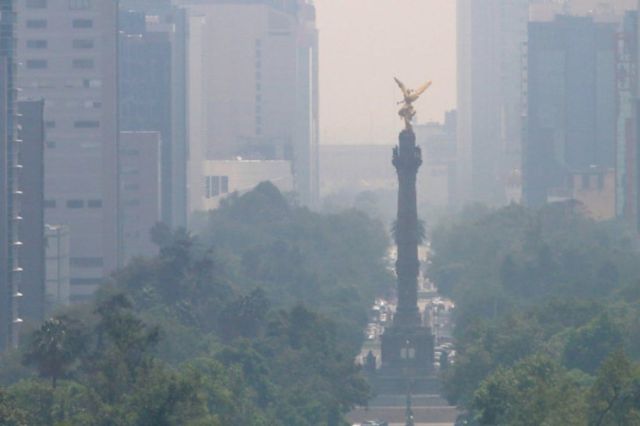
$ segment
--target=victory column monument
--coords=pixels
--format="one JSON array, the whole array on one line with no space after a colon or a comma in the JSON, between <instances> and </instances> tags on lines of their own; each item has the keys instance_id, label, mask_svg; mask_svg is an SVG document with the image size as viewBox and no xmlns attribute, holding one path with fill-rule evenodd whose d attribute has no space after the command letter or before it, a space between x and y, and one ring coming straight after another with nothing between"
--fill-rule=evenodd
<instances>
[{"instance_id":1,"label":"victory column monument","mask_svg":"<svg viewBox=\"0 0 640 426\"><path fill-rule=\"evenodd\" d=\"M367 357L367 376L377 395L366 407L361 407L351 412L349 418L356 424L375 418L381 419L393 424L403 424L407 426L437 424L453 424L458 414L456 407L450 406L440 395L440 384L434 368L434 337L430 326L425 324L418 306L418 281L420 264L418 258L418 248L422 233L418 223L416 192L416 176L422 161L420 148L416 144L411 122L416 113L413 104L430 86L430 81L415 90L408 89L399 80L395 79L403 94L402 106L398 113L405 123L405 128L399 133L399 143L393 150L392 162L397 172L399 185L397 221L395 227L395 238L397 246L396 272L397 276L397 305L391 326L386 327L379 343L381 363L377 363L371 349Z\"/></svg>"},{"instance_id":2,"label":"victory column monument","mask_svg":"<svg viewBox=\"0 0 640 426\"><path fill-rule=\"evenodd\" d=\"M405 127L399 134L399 144L394 148L392 162L398 174L398 205L395 235L397 250L396 272L397 276L397 305L391 328L387 328L382 336L381 349L381 375L407 379L412 375L415 385L419 387L420 377L426 377L433 369L433 335L430 327L424 325L418 306L418 280L419 270L418 249L421 233L418 222L416 194L416 177L418 169L422 163L421 150L416 144L411 122L416 113L413 104L432 83L428 82L415 90L408 89L399 80L395 79L403 94L402 106L398 113L404 119Z\"/></svg>"}]
</instances>

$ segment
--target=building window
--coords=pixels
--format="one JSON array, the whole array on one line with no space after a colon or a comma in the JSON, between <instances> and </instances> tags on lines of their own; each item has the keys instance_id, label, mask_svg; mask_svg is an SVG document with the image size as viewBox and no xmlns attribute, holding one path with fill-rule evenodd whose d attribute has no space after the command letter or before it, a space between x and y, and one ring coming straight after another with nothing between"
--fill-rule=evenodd
<instances>
[{"instance_id":1,"label":"building window","mask_svg":"<svg viewBox=\"0 0 640 426\"><path fill-rule=\"evenodd\" d=\"M102 200L96 199L92 200L88 200L87 204L88 208L101 208L102 206Z\"/></svg>"},{"instance_id":2,"label":"building window","mask_svg":"<svg viewBox=\"0 0 640 426\"><path fill-rule=\"evenodd\" d=\"M99 285L103 282L101 278L71 278L69 283L73 286L80 285Z\"/></svg>"},{"instance_id":3,"label":"building window","mask_svg":"<svg viewBox=\"0 0 640 426\"><path fill-rule=\"evenodd\" d=\"M69 0L69 9L72 10L86 10L91 9L92 5L92 0Z\"/></svg>"},{"instance_id":4,"label":"building window","mask_svg":"<svg viewBox=\"0 0 640 426\"><path fill-rule=\"evenodd\" d=\"M70 257L70 266L74 267L85 268L93 268L102 267L104 263L103 258L99 257Z\"/></svg>"},{"instance_id":5,"label":"building window","mask_svg":"<svg viewBox=\"0 0 640 426\"><path fill-rule=\"evenodd\" d=\"M85 29L92 28L93 26L93 21L90 19L74 19L72 22L72 27L78 29Z\"/></svg>"},{"instance_id":6,"label":"building window","mask_svg":"<svg viewBox=\"0 0 640 426\"><path fill-rule=\"evenodd\" d=\"M72 200L67 200L66 204L67 208L73 209L77 209L85 207L84 206L84 200L81 200L76 199Z\"/></svg>"},{"instance_id":7,"label":"building window","mask_svg":"<svg viewBox=\"0 0 640 426\"><path fill-rule=\"evenodd\" d=\"M218 196L220 193L220 180L219 176L213 176L211 179L211 196L214 197Z\"/></svg>"},{"instance_id":8,"label":"building window","mask_svg":"<svg viewBox=\"0 0 640 426\"><path fill-rule=\"evenodd\" d=\"M95 65L93 59L84 58L82 59L73 59L72 64L73 68L76 69L93 69Z\"/></svg>"},{"instance_id":9,"label":"building window","mask_svg":"<svg viewBox=\"0 0 640 426\"><path fill-rule=\"evenodd\" d=\"M205 179L205 198L211 198L219 196L222 193L228 193L228 176L206 176Z\"/></svg>"},{"instance_id":10,"label":"building window","mask_svg":"<svg viewBox=\"0 0 640 426\"><path fill-rule=\"evenodd\" d=\"M46 69L48 65L48 64L47 60L39 59L32 59L26 61L26 65L27 69Z\"/></svg>"},{"instance_id":11,"label":"building window","mask_svg":"<svg viewBox=\"0 0 640 426\"><path fill-rule=\"evenodd\" d=\"M56 142L54 141L47 141L46 143L46 147L50 149L56 148Z\"/></svg>"},{"instance_id":12,"label":"building window","mask_svg":"<svg viewBox=\"0 0 640 426\"><path fill-rule=\"evenodd\" d=\"M94 47L94 41L91 39L77 39L73 40L73 48L78 49L90 49Z\"/></svg>"},{"instance_id":13,"label":"building window","mask_svg":"<svg viewBox=\"0 0 640 426\"><path fill-rule=\"evenodd\" d=\"M590 175L586 174L583 174L582 177L582 189L589 189L590 187Z\"/></svg>"},{"instance_id":14,"label":"building window","mask_svg":"<svg viewBox=\"0 0 640 426\"><path fill-rule=\"evenodd\" d=\"M598 190L603 190L604 188L604 176L603 174L599 174L598 177Z\"/></svg>"},{"instance_id":15,"label":"building window","mask_svg":"<svg viewBox=\"0 0 640 426\"><path fill-rule=\"evenodd\" d=\"M83 82L83 87L86 88L100 88L102 85L102 83L100 79L84 79Z\"/></svg>"},{"instance_id":16,"label":"building window","mask_svg":"<svg viewBox=\"0 0 640 426\"><path fill-rule=\"evenodd\" d=\"M30 9L43 9L47 7L47 0L26 0L26 7Z\"/></svg>"},{"instance_id":17,"label":"building window","mask_svg":"<svg viewBox=\"0 0 640 426\"><path fill-rule=\"evenodd\" d=\"M101 103L100 102L92 101L84 101L83 104L84 108L87 109L96 109L101 107Z\"/></svg>"},{"instance_id":18,"label":"building window","mask_svg":"<svg viewBox=\"0 0 640 426\"><path fill-rule=\"evenodd\" d=\"M34 49L45 49L49 46L47 40L43 40L37 39L39 40L27 40L26 43L27 48Z\"/></svg>"},{"instance_id":19,"label":"building window","mask_svg":"<svg viewBox=\"0 0 640 426\"><path fill-rule=\"evenodd\" d=\"M100 125L99 121L91 120L80 120L82 121L78 121L74 122L74 127L77 128L96 128L100 127Z\"/></svg>"},{"instance_id":20,"label":"building window","mask_svg":"<svg viewBox=\"0 0 640 426\"><path fill-rule=\"evenodd\" d=\"M137 191L140 189L138 184L134 183L128 183L124 185L124 190L131 191Z\"/></svg>"},{"instance_id":21,"label":"building window","mask_svg":"<svg viewBox=\"0 0 640 426\"><path fill-rule=\"evenodd\" d=\"M47 27L47 20L43 19L31 19L26 21L26 27L30 29L43 29Z\"/></svg>"},{"instance_id":22,"label":"building window","mask_svg":"<svg viewBox=\"0 0 640 426\"><path fill-rule=\"evenodd\" d=\"M54 121L45 121L45 127L49 129L51 129L56 127L56 122Z\"/></svg>"},{"instance_id":23,"label":"building window","mask_svg":"<svg viewBox=\"0 0 640 426\"><path fill-rule=\"evenodd\" d=\"M46 199L48 200L44 200L44 208L55 208L56 206L56 201L52 199Z\"/></svg>"}]
</instances>

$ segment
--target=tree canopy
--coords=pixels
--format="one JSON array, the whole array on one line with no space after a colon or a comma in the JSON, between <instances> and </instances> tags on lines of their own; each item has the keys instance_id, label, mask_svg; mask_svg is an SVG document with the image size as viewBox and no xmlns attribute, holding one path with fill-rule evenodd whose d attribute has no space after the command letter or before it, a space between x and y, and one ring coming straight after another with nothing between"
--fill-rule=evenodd
<instances>
[{"instance_id":1,"label":"tree canopy","mask_svg":"<svg viewBox=\"0 0 640 426\"><path fill-rule=\"evenodd\" d=\"M290 203L272 184L264 183L246 194L230 196L218 209L203 216L201 225L194 234L157 225L152 235L160 250L156 257L135 259L114 275L89 304L74 307L45 322L20 350L22 360L31 370L14 369L16 356L9 354L0 360L0 379L6 379L0 390L0 423L14 425L301 425L342 425L344 414L356 404L365 404L371 393L353 360L362 341L367 310L376 293L387 291L392 281L383 263L389 241L383 226L361 212L349 211L324 215Z\"/></svg>"},{"instance_id":2,"label":"tree canopy","mask_svg":"<svg viewBox=\"0 0 640 426\"><path fill-rule=\"evenodd\" d=\"M640 304L637 296L640 285L640 257L632 234L616 223L592 221L584 215L578 203L552 203L537 211L514 205L496 210L476 207L468 209L433 231L431 242L432 255L427 272L442 291L456 301L455 319L456 363L444 372L445 388L448 399L468 409L471 420L482 425L509 424L640 424L634 416L640 404L632 390L612 403L611 391L601 381L616 381L612 358L623 364L620 368L626 368L628 388L639 379L637 366ZM620 407L626 420L620 423L610 406Z\"/></svg>"}]
</instances>

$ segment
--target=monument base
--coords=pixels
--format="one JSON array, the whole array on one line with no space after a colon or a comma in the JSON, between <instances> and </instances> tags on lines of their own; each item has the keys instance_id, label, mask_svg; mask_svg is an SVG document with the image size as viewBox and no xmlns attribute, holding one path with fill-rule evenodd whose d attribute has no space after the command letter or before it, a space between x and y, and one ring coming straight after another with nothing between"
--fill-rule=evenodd
<instances>
[{"instance_id":1,"label":"monument base","mask_svg":"<svg viewBox=\"0 0 640 426\"><path fill-rule=\"evenodd\" d=\"M381 344L381 367L385 372L390 373L418 375L422 375L433 371L434 337L430 328L421 326L407 327L402 327L392 326L383 332Z\"/></svg>"}]
</instances>

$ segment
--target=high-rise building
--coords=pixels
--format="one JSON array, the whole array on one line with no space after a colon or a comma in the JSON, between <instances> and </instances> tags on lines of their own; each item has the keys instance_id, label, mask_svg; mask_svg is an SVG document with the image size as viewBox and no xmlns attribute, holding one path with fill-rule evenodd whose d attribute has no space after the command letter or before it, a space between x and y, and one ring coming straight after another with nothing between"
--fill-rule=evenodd
<instances>
[{"instance_id":1,"label":"high-rise building","mask_svg":"<svg viewBox=\"0 0 640 426\"><path fill-rule=\"evenodd\" d=\"M51 224L68 225L70 234L71 300L81 300L90 296L108 273L119 265L118 251L120 235L118 223L118 168L117 95L116 75L117 67L117 2L112 0L35 0L17 2L18 16L16 29L18 37L17 56L19 63L17 82L22 99L45 98L44 112L46 132L45 153L45 222Z\"/></svg>"},{"instance_id":2,"label":"high-rise building","mask_svg":"<svg viewBox=\"0 0 640 426\"><path fill-rule=\"evenodd\" d=\"M449 207L451 201L455 195L454 191L456 175L455 163L456 145L456 111L450 111L445 114L444 123L435 122L413 125L416 138L416 144L421 147L424 154L423 173L418 175L417 188L418 206L429 214L435 209L441 209Z\"/></svg>"},{"instance_id":3,"label":"high-rise building","mask_svg":"<svg viewBox=\"0 0 640 426\"><path fill-rule=\"evenodd\" d=\"M171 5L170 1L150 1L130 0L121 3L120 23L119 74L119 102L120 130L125 131L157 131L161 133L162 181L162 221L170 226L186 226L187 191L186 73L187 69L186 53L187 45L187 18L185 10Z\"/></svg>"},{"instance_id":4,"label":"high-rise building","mask_svg":"<svg viewBox=\"0 0 640 426\"><path fill-rule=\"evenodd\" d=\"M508 179L520 167L523 101L523 81L524 59L526 55L527 25L529 6L529 0L457 0L457 74L458 118L457 123L458 189L456 198L459 204L476 201L497 205L506 203Z\"/></svg>"},{"instance_id":5,"label":"high-rise building","mask_svg":"<svg viewBox=\"0 0 640 426\"><path fill-rule=\"evenodd\" d=\"M262 0L249 2L236 0L207 2L184 0L192 17L191 35L198 32L204 44L192 39L189 51L190 79L190 94L195 93L194 87L199 86L203 95L190 97L190 112L202 116L192 123L202 128L190 127L190 147L200 147L191 151L192 163L203 158L209 160L228 160L238 158L253 160L286 160L290 162L294 178L295 189L304 204L314 204L318 194L318 72L317 34L315 26L315 10L311 2L300 0L289 0L278 2ZM190 185L200 190L204 189L194 176ZM203 154L199 159L192 156L199 151ZM191 197L196 203L200 197Z\"/></svg>"},{"instance_id":6,"label":"high-rise building","mask_svg":"<svg viewBox=\"0 0 640 426\"><path fill-rule=\"evenodd\" d=\"M18 117L18 137L20 141L19 162L21 166L20 172L21 200L20 212L22 219L19 223L19 233L22 244L20 258L23 269L20 291L23 295L20 301L19 309L20 317L25 321L37 326L44 318L46 309L45 298L45 265L44 188L44 125L43 112L44 102L41 100L19 101L17 105Z\"/></svg>"},{"instance_id":7,"label":"high-rise building","mask_svg":"<svg viewBox=\"0 0 640 426\"><path fill-rule=\"evenodd\" d=\"M127 262L135 256L152 256L157 253L157 246L151 241L151 229L160 221L161 203L161 148L162 142L160 132L121 132L120 141L121 199L122 243L122 253L123 261Z\"/></svg>"},{"instance_id":8,"label":"high-rise building","mask_svg":"<svg viewBox=\"0 0 640 426\"><path fill-rule=\"evenodd\" d=\"M640 25L638 11L632 11L625 14L618 36L616 56L618 69L616 85L617 91L618 107L616 131L616 215L625 219L633 229L640 230L640 223L638 199L640 181L638 152L638 121L640 117L638 86L638 66L640 66L640 54L638 41L640 36Z\"/></svg>"},{"instance_id":9,"label":"high-rise building","mask_svg":"<svg viewBox=\"0 0 640 426\"><path fill-rule=\"evenodd\" d=\"M526 127L523 155L523 198L526 205L537 206L550 200L571 197L574 192L575 175L590 176L584 172L596 169L603 170L602 178L595 184L603 187L606 170L615 168L616 104L616 55L615 50L616 24L594 22L593 17L556 16L553 22L530 22L529 27L527 81L528 81ZM587 178L581 180L583 186L591 186L591 179Z\"/></svg>"},{"instance_id":10,"label":"high-rise building","mask_svg":"<svg viewBox=\"0 0 640 426\"><path fill-rule=\"evenodd\" d=\"M12 0L0 0L0 352L17 344L18 334L18 326L21 321L18 315L18 301L20 294L20 280L22 271L19 261L19 251L22 244L18 235L20 189L18 185L18 176L20 168L18 161L18 141L16 137L15 111L14 62L14 49L15 45L14 30L15 14Z\"/></svg>"}]
</instances>

